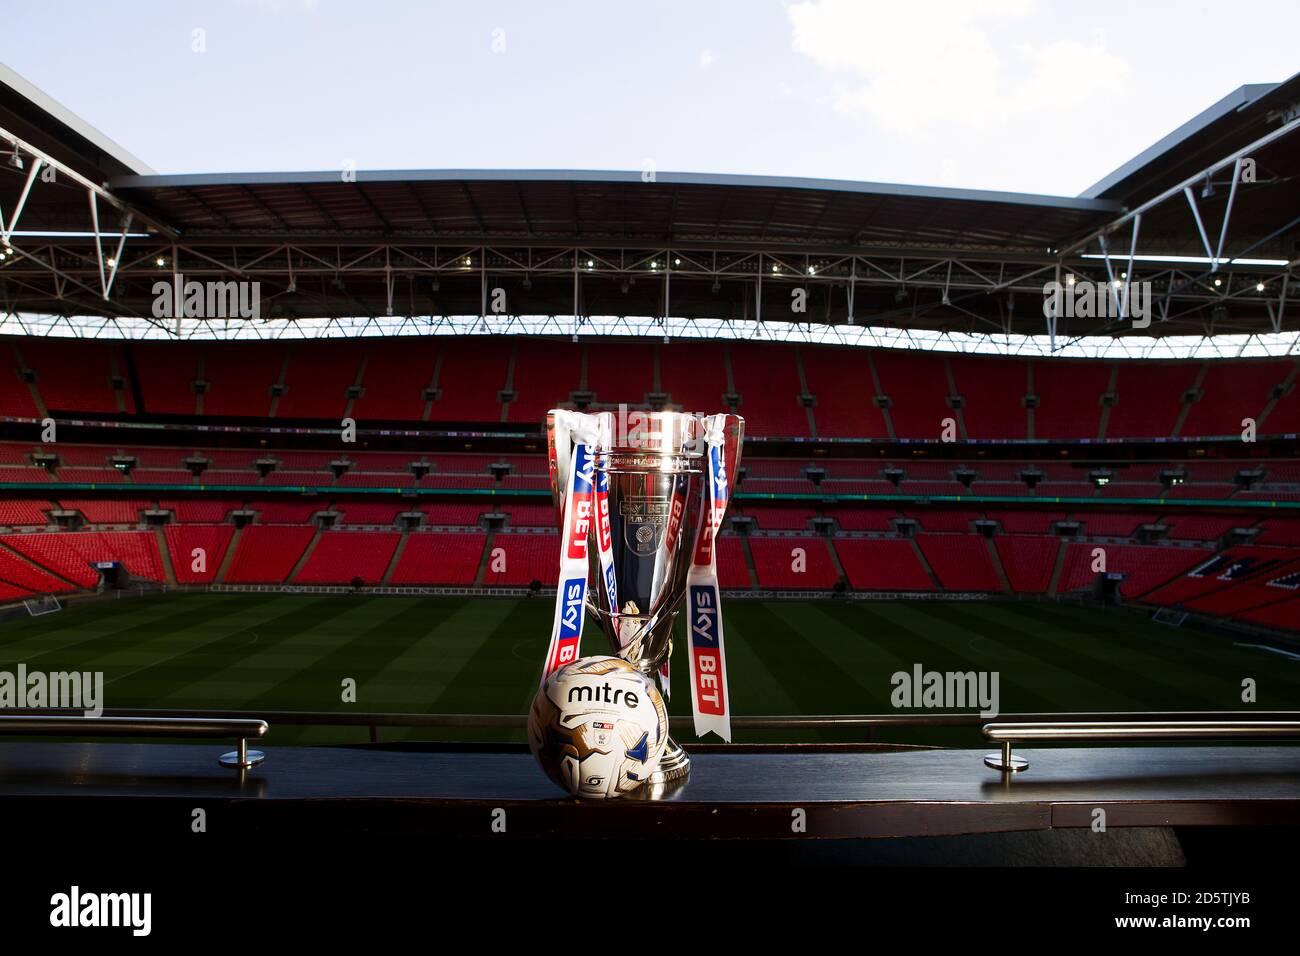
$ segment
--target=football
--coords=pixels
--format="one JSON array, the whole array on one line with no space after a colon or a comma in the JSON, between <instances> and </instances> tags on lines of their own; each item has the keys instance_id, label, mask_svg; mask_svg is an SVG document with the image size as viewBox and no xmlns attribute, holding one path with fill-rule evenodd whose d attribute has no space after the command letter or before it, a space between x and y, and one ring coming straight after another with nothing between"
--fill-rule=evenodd
<instances>
[{"instance_id":1,"label":"football","mask_svg":"<svg viewBox=\"0 0 1300 956\"><path fill-rule=\"evenodd\" d=\"M596 656L579 659L555 671L538 690L530 710L528 725L529 746L546 775L569 793L584 798L603 799L620 797L639 787L657 768L668 738L668 718L663 698L653 683L630 664L616 657Z\"/></svg>"}]
</instances>

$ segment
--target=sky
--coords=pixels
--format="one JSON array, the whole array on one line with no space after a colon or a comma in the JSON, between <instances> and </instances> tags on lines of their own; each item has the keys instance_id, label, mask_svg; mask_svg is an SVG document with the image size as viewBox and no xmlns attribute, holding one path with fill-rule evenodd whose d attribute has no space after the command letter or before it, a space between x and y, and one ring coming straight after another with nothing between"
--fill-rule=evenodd
<instances>
[{"instance_id":1,"label":"sky","mask_svg":"<svg viewBox=\"0 0 1300 956\"><path fill-rule=\"evenodd\" d=\"M1048 2L1044 0L803 0L661 0L657 2L313 0L227 0L222 3L127 1L117 3L0 0L0 60L161 173L362 169L619 169L797 176L1075 195L1243 83L1276 83L1299 71L1300 3L1268 0L1228 6L1196 2Z\"/></svg>"}]
</instances>

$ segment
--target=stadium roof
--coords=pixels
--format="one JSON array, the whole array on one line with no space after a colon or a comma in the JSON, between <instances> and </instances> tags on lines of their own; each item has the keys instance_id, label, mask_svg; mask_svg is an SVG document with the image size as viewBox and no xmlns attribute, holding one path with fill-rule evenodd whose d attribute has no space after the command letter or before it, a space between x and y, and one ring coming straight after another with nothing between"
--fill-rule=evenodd
<instances>
[{"instance_id":1,"label":"stadium roof","mask_svg":"<svg viewBox=\"0 0 1300 956\"><path fill-rule=\"evenodd\" d=\"M0 74L0 149L12 141L19 164L0 163L0 212L22 220L9 240L17 252L0 262L0 307L11 312L151 318L156 281L178 271L188 279L259 281L265 301L258 319L487 315L490 294L502 289L510 315L628 316L870 325L881 329L1056 336L1278 333L1300 327L1288 304L1300 218L1300 157L1291 130L1300 124L1300 78L1237 90L1077 197L810 179L637 171L442 170L159 175L7 69ZM1063 316L1044 326L1043 283L1070 275L1101 282L1128 280L1151 282L1163 309L1151 327ZM59 169L53 184L33 176L38 159ZM1241 159L1250 163L1253 182L1239 190ZM805 312L791 314L798 287L807 289Z\"/></svg>"},{"instance_id":2,"label":"stadium roof","mask_svg":"<svg viewBox=\"0 0 1300 956\"><path fill-rule=\"evenodd\" d=\"M153 169L0 62L0 126L87 176L97 179L126 174L153 174Z\"/></svg>"},{"instance_id":3,"label":"stadium roof","mask_svg":"<svg viewBox=\"0 0 1300 956\"><path fill-rule=\"evenodd\" d=\"M636 171L451 170L358 172L355 182L345 181L339 171L317 172L117 177L109 183L114 191L179 228L186 236L272 236L297 239L312 236L452 237L500 244L506 240L766 244L821 251L885 247L1045 251L1047 244L1101 224L1122 208L1116 201L844 181L663 172L648 180Z\"/></svg>"}]
</instances>

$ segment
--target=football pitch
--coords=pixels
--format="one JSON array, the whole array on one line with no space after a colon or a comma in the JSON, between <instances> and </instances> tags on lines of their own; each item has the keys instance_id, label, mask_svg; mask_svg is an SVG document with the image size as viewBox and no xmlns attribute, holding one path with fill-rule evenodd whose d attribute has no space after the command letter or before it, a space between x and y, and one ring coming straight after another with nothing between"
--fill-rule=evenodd
<instances>
[{"instance_id":1,"label":"football pitch","mask_svg":"<svg viewBox=\"0 0 1300 956\"><path fill-rule=\"evenodd\" d=\"M105 707L266 711L525 714L536 685L550 630L552 599L199 593L82 603L58 613L0 624L0 670L103 671ZM915 670L997 672L1000 712L1035 712L1253 709L1241 702L1242 680L1252 677L1258 688L1257 710L1300 707L1300 661L1209 632L1160 625L1131 612L1039 603L912 601L731 601L724 604L729 680L735 715L795 715L935 712L893 707L891 674ZM304 728L273 724L267 744L362 742L369 738L366 727ZM382 741L430 739L524 740L523 732L384 727ZM877 730L875 740L979 746L974 728ZM669 704L672 714L690 714L681 619L672 670L679 691ZM736 741L863 740L861 732L778 734L740 731ZM589 619L584 654L607 653L605 638ZM343 702L343 682L355 680L356 703Z\"/></svg>"}]
</instances>

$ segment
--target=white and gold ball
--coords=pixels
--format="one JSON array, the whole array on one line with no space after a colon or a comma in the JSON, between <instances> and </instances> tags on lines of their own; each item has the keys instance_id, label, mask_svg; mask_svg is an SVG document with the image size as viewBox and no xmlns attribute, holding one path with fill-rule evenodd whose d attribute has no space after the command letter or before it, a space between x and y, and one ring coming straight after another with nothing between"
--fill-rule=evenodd
<instances>
[{"instance_id":1,"label":"white and gold ball","mask_svg":"<svg viewBox=\"0 0 1300 956\"><path fill-rule=\"evenodd\" d=\"M599 799L619 797L638 788L657 768L668 738L668 716L662 696L652 682L630 664L617 657L595 656L579 659L555 671L540 688L533 701L528 720L529 745L540 766L554 782L575 796Z\"/></svg>"}]
</instances>

